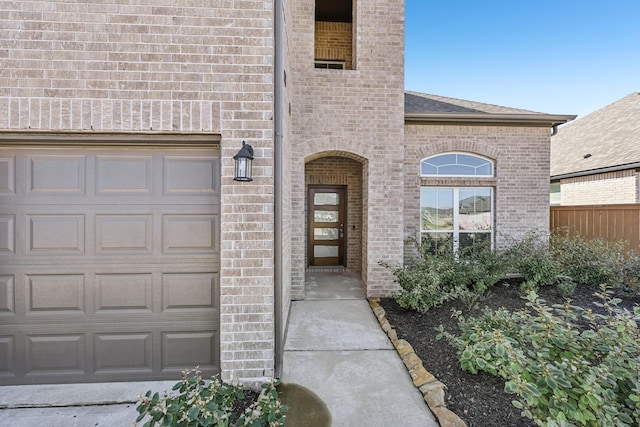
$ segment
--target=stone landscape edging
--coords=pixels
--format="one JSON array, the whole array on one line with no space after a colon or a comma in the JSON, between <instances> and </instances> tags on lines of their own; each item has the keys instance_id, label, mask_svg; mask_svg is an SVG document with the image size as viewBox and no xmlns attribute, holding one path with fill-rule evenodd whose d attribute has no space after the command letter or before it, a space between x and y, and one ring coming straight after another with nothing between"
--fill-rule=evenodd
<instances>
[{"instance_id":1,"label":"stone landscape edging","mask_svg":"<svg viewBox=\"0 0 640 427\"><path fill-rule=\"evenodd\" d=\"M422 360L416 355L412 346L405 339L398 339L396 330L392 327L387 319L384 309L379 303L379 298L368 298L368 302L382 329L385 332L404 363L414 384L422 394L424 399L432 413L433 413L441 427L467 427L466 423L445 406L445 390L448 388L434 376L424 368Z\"/></svg>"}]
</instances>

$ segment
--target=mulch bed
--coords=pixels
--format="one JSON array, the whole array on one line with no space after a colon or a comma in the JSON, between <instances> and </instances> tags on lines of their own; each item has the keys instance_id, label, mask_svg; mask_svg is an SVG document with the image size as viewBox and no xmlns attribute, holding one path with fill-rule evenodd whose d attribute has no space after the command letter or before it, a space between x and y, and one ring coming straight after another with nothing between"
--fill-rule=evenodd
<instances>
[{"instance_id":1,"label":"mulch bed","mask_svg":"<svg viewBox=\"0 0 640 427\"><path fill-rule=\"evenodd\" d=\"M236 419L241 416L244 412L246 408L250 407L259 397L259 393L252 390L243 390L244 398L235 400L232 411L232 419Z\"/></svg>"},{"instance_id":2,"label":"mulch bed","mask_svg":"<svg viewBox=\"0 0 640 427\"><path fill-rule=\"evenodd\" d=\"M392 327L396 329L399 338L406 339L413 347L415 352L423 361L424 367L447 386L445 402L448 408L466 422L469 427L483 426L536 426L531 420L521 417L520 411L511 404L515 396L504 393L504 380L482 372L476 375L463 371L458 363L456 351L445 339L437 341L435 328L442 324L447 331L458 334L457 321L451 317L452 309L463 310L464 315L468 317L479 314L483 307L497 308L502 307L513 310L523 307L526 301L522 299L518 282L512 281L498 284L489 291L472 311L459 302L449 302L422 315L416 312L403 309L392 299L382 299L380 302ZM592 295L600 290L597 286L580 285L572 297L572 304L586 308L592 308L595 313L598 308L593 305L593 301L600 301ZM550 304L563 303L564 299L554 287L543 287L537 293ZM640 305L640 296L615 292L623 301L619 306L632 310L633 305Z\"/></svg>"}]
</instances>

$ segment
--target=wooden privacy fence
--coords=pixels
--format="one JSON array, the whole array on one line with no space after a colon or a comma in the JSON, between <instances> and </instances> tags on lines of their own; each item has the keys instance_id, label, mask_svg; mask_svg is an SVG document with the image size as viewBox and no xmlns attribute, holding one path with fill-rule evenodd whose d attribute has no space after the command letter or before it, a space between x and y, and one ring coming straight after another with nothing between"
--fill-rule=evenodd
<instances>
[{"instance_id":1,"label":"wooden privacy fence","mask_svg":"<svg viewBox=\"0 0 640 427\"><path fill-rule=\"evenodd\" d=\"M550 210L550 230L562 227L568 227L584 238L600 238L606 241L613 242L625 239L629 244L628 249L640 250L640 204L618 204L616 205L570 206L552 206Z\"/></svg>"}]
</instances>

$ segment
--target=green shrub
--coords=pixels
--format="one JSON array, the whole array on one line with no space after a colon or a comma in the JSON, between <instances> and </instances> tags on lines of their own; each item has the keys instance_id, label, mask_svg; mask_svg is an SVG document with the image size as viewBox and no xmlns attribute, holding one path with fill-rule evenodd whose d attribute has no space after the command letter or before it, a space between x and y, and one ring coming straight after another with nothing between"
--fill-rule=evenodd
<instances>
[{"instance_id":1,"label":"green shrub","mask_svg":"<svg viewBox=\"0 0 640 427\"><path fill-rule=\"evenodd\" d=\"M287 407L280 402L276 388L277 382L267 383L262 386L262 390L256 401L247 408L239 416L234 414L234 404L245 396L241 386L223 382L217 377L213 377L210 382L204 382L200 370L183 370L181 381L175 384L172 391L179 391L178 395L163 394L148 392L143 396L139 396L139 401L136 408L139 414L135 423L141 422L145 417L149 417L143 427L163 426L196 427L218 426L223 427L232 426L275 427L284 425Z\"/></svg>"},{"instance_id":2,"label":"green shrub","mask_svg":"<svg viewBox=\"0 0 640 427\"><path fill-rule=\"evenodd\" d=\"M548 236L544 234L536 232L528 232L521 240L510 239L508 247L504 252L503 261L508 264L521 275L524 280L522 287L523 292L537 289L541 286L551 285L561 280L563 275L562 264L550 253L549 246Z\"/></svg>"},{"instance_id":3,"label":"green shrub","mask_svg":"<svg viewBox=\"0 0 640 427\"><path fill-rule=\"evenodd\" d=\"M459 312L455 313L460 322L461 336L455 336L440 329L439 339L444 336L457 347L462 368L473 373L485 371L506 379L505 392L515 394L514 406L523 410L521 415L533 419L540 426L640 426L640 336L637 323L640 319L640 308L636 307L634 315L617 307L619 300L612 299L604 286L599 296L605 314L598 314L567 303L561 306L548 307L533 291L528 294L527 308L513 312L503 309L493 311L486 309L480 317L465 319Z\"/></svg>"},{"instance_id":4,"label":"green shrub","mask_svg":"<svg viewBox=\"0 0 640 427\"><path fill-rule=\"evenodd\" d=\"M608 243L599 238L589 239L584 238L566 228L555 230L550 237L550 254L560 264L563 274L571 278L575 283L586 283L599 285L605 283L612 287L621 286L624 280L625 250L626 243L622 241L613 243Z\"/></svg>"},{"instance_id":5,"label":"green shrub","mask_svg":"<svg viewBox=\"0 0 640 427\"><path fill-rule=\"evenodd\" d=\"M626 242L607 243L601 239L586 239L567 229L556 229L549 237L545 233L529 232L520 240L511 240L504 254L503 260L514 268L524 279L522 286L523 292L537 290L540 286L555 285L563 295L570 296L574 291L577 284L606 284L610 287L625 287L636 290L640 289L640 258L632 252L625 253Z\"/></svg>"},{"instance_id":6,"label":"green shrub","mask_svg":"<svg viewBox=\"0 0 640 427\"><path fill-rule=\"evenodd\" d=\"M507 239L507 248L501 251L493 251L483 243L460 249L456 255L453 250L451 240L424 238L421 243L415 242L419 257L412 264L396 267L385 266L391 269L401 289L393 296L400 306L423 313L450 300L459 300L469 307L473 306L489 288L511 273L518 273L524 279L521 288L522 292L535 291L541 286L554 285L564 297L572 295L577 284L607 284L611 287L625 287L640 293L640 256L632 253L624 254L624 242L609 244L597 239L588 240L572 234L565 230L560 230L550 236L545 233L530 232L520 239Z\"/></svg>"},{"instance_id":7,"label":"green shrub","mask_svg":"<svg viewBox=\"0 0 640 427\"><path fill-rule=\"evenodd\" d=\"M464 274L467 286L478 292L483 292L496 284L512 271L511 265L505 261L503 253L499 251L494 251L488 246L481 244L460 249L458 256L458 264L459 268Z\"/></svg>"},{"instance_id":8,"label":"green shrub","mask_svg":"<svg viewBox=\"0 0 640 427\"><path fill-rule=\"evenodd\" d=\"M632 251L627 253L622 263L620 274L622 278L621 281L624 288L637 294L640 295L640 254Z\"/></svg>"},{"instance_id":9,"label":"green shrub","mask_svg":"<svg viewBox=\"0 0 640 427\"><path fill-rule=\"evenodd\" d=\"M485 291L499 281L507 273L502 262L498 259L498 255L483 245L470 247L460 251L456 256L449 241L438 241L436 247L435 240L425 239L421 245L415 242L420 256L412 265L395 267L385 266L391 269L401 289L394 295L394 299L401 307L415 310L421 313L427 312L430 308L439 306L444 302L455 299L459 299L467 305L473 305Z\"/></svg>"}]
</instances>

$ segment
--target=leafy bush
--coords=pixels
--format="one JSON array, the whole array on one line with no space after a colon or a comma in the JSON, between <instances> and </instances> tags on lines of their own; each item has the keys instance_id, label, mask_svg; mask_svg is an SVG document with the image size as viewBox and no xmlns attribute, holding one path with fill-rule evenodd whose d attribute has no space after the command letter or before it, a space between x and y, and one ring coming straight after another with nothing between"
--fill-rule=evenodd
<instances>
[{"instance_id":1,"label":"leafy bush","mask_svg":"<svg viewBox=\"0 0 640 427\"><path fill-rule=\"evenodd\" d=\"M154 393L148 390L144 396L139 396L139 401L136 408L139 414L135 423L141 422L147 416L151 418L146 421L143 427L163 426L196 427L218 426L223 427L232 426L275 427L284 425L287 407L280 402L276 388L277 382L265 383L256 401L252 404L239 416L234 415L234 404L245 396L241 386L229 384L221 381L218 377L214 377L208 383L203 380L200 370L195 370L187 370L182 372L182 380L174 385L173 391L179 391L176 395Z\"/></svg>"},{"instance_id":2,"label":"leafy bush","mask_svg":"<svg viewBox=\"0 0 640 427\"><path fill-rule=\"evenodd\" d=\"M561 263L552 254L549 249L549 240L547 235L535 232L529 232L522 239L518 240L511 239L507 248L504 252L503 260L522 276L524 280L522 287L523 291L535 290L541 286L551 285L560 281L563 279L563 271Z\"/></svg>"},{"instance_id":3,"label":"leafy bush","mask_svg":"<svg viewBox=\"0 0 640 427\"><path fill-rule=\"evenodd\" d=\"M450 300L460 300L469 307L474 305L484 292L505 277L509 273L517 273L524 279L520 289L525 293L543 286L555 285L563 296L572 296L578 283L605 284L611 287L624 287L640 292L640 255L624 252L624 242L608 244L598 239L587 240L564 230L560 230L550 236L545 233L530 232L520 239L507 239L507 248L501 251L492 251L484 243L460 249L455 255L450 240L424 238L421 243L415 242L419 257L413 264L396 267L385 266L391 269L401 289L393 296L400 306L423 313Z\"/></svg>"},{"instance_id":4,"label":"leafy bush","mask_svg":"<svg viewBox=\"0 0 640 427\"><path fill-rule=\"evenodd\" d=\"M391 268L401 289L394 297L401 307L415 310L421 313L428 311L432 307L436 307L449 300L459 299L468 305L473 305L483 293L501 279L506 272L504 265L495 253L483 246L473 246L460 251L458 255L454 254L450 242L438 242L436 247L435 241L426 238L420 245L416 242L420 257L414 264Z\"/></svg>"},{"instance_id":5,"label":"leafy bush","mask_svg":"<svg viewBox=\"0 0 640 427\"><path fill-rule=\"evenodd\" d=\"M503 309L493 311L485 309L480 317L466 319L456 312L462 332L459 337L440 329L439 339L444 336L457 347L462 368L473 373L485 371L506 379L505 392L517 395L512 404L522 410L522 415L532 419L540 426L631 426L640 425L640 336L637 323L640 319L640 308L636 307L634 315L617 307L619 300L613 299L602 285L602 292L596 294L602 301L603 315L567 304L548 307L533 291L528 294L526 308L513 312Z\"/></svg>"},{"instance_id":6,"label":"leafy bush","mask_svg":"<svg viewBox=\"0 0 640 427\"><path fill-rule=\"evenodd\" d=\"M599 238L589 239L584 238L566 228L555 230L550 237L550 254L560 264L563 274L572 278L573 282L580 283L601 284L605 283L613 287L621 285L624 279L625 251L626 243L622 241L613 243L609 243Z\"/></svg>"},{"instance_id":7,"label":"leafy bush","mask_svg":"<svg viewBox=\"0 0 640 427\"><path fill-rule=\"evenodd\" d=\"M640 254L634 252L630 252L626 254L620 268L621 282L624 288L640 295Z\"/></svg>"}]
</instances>

